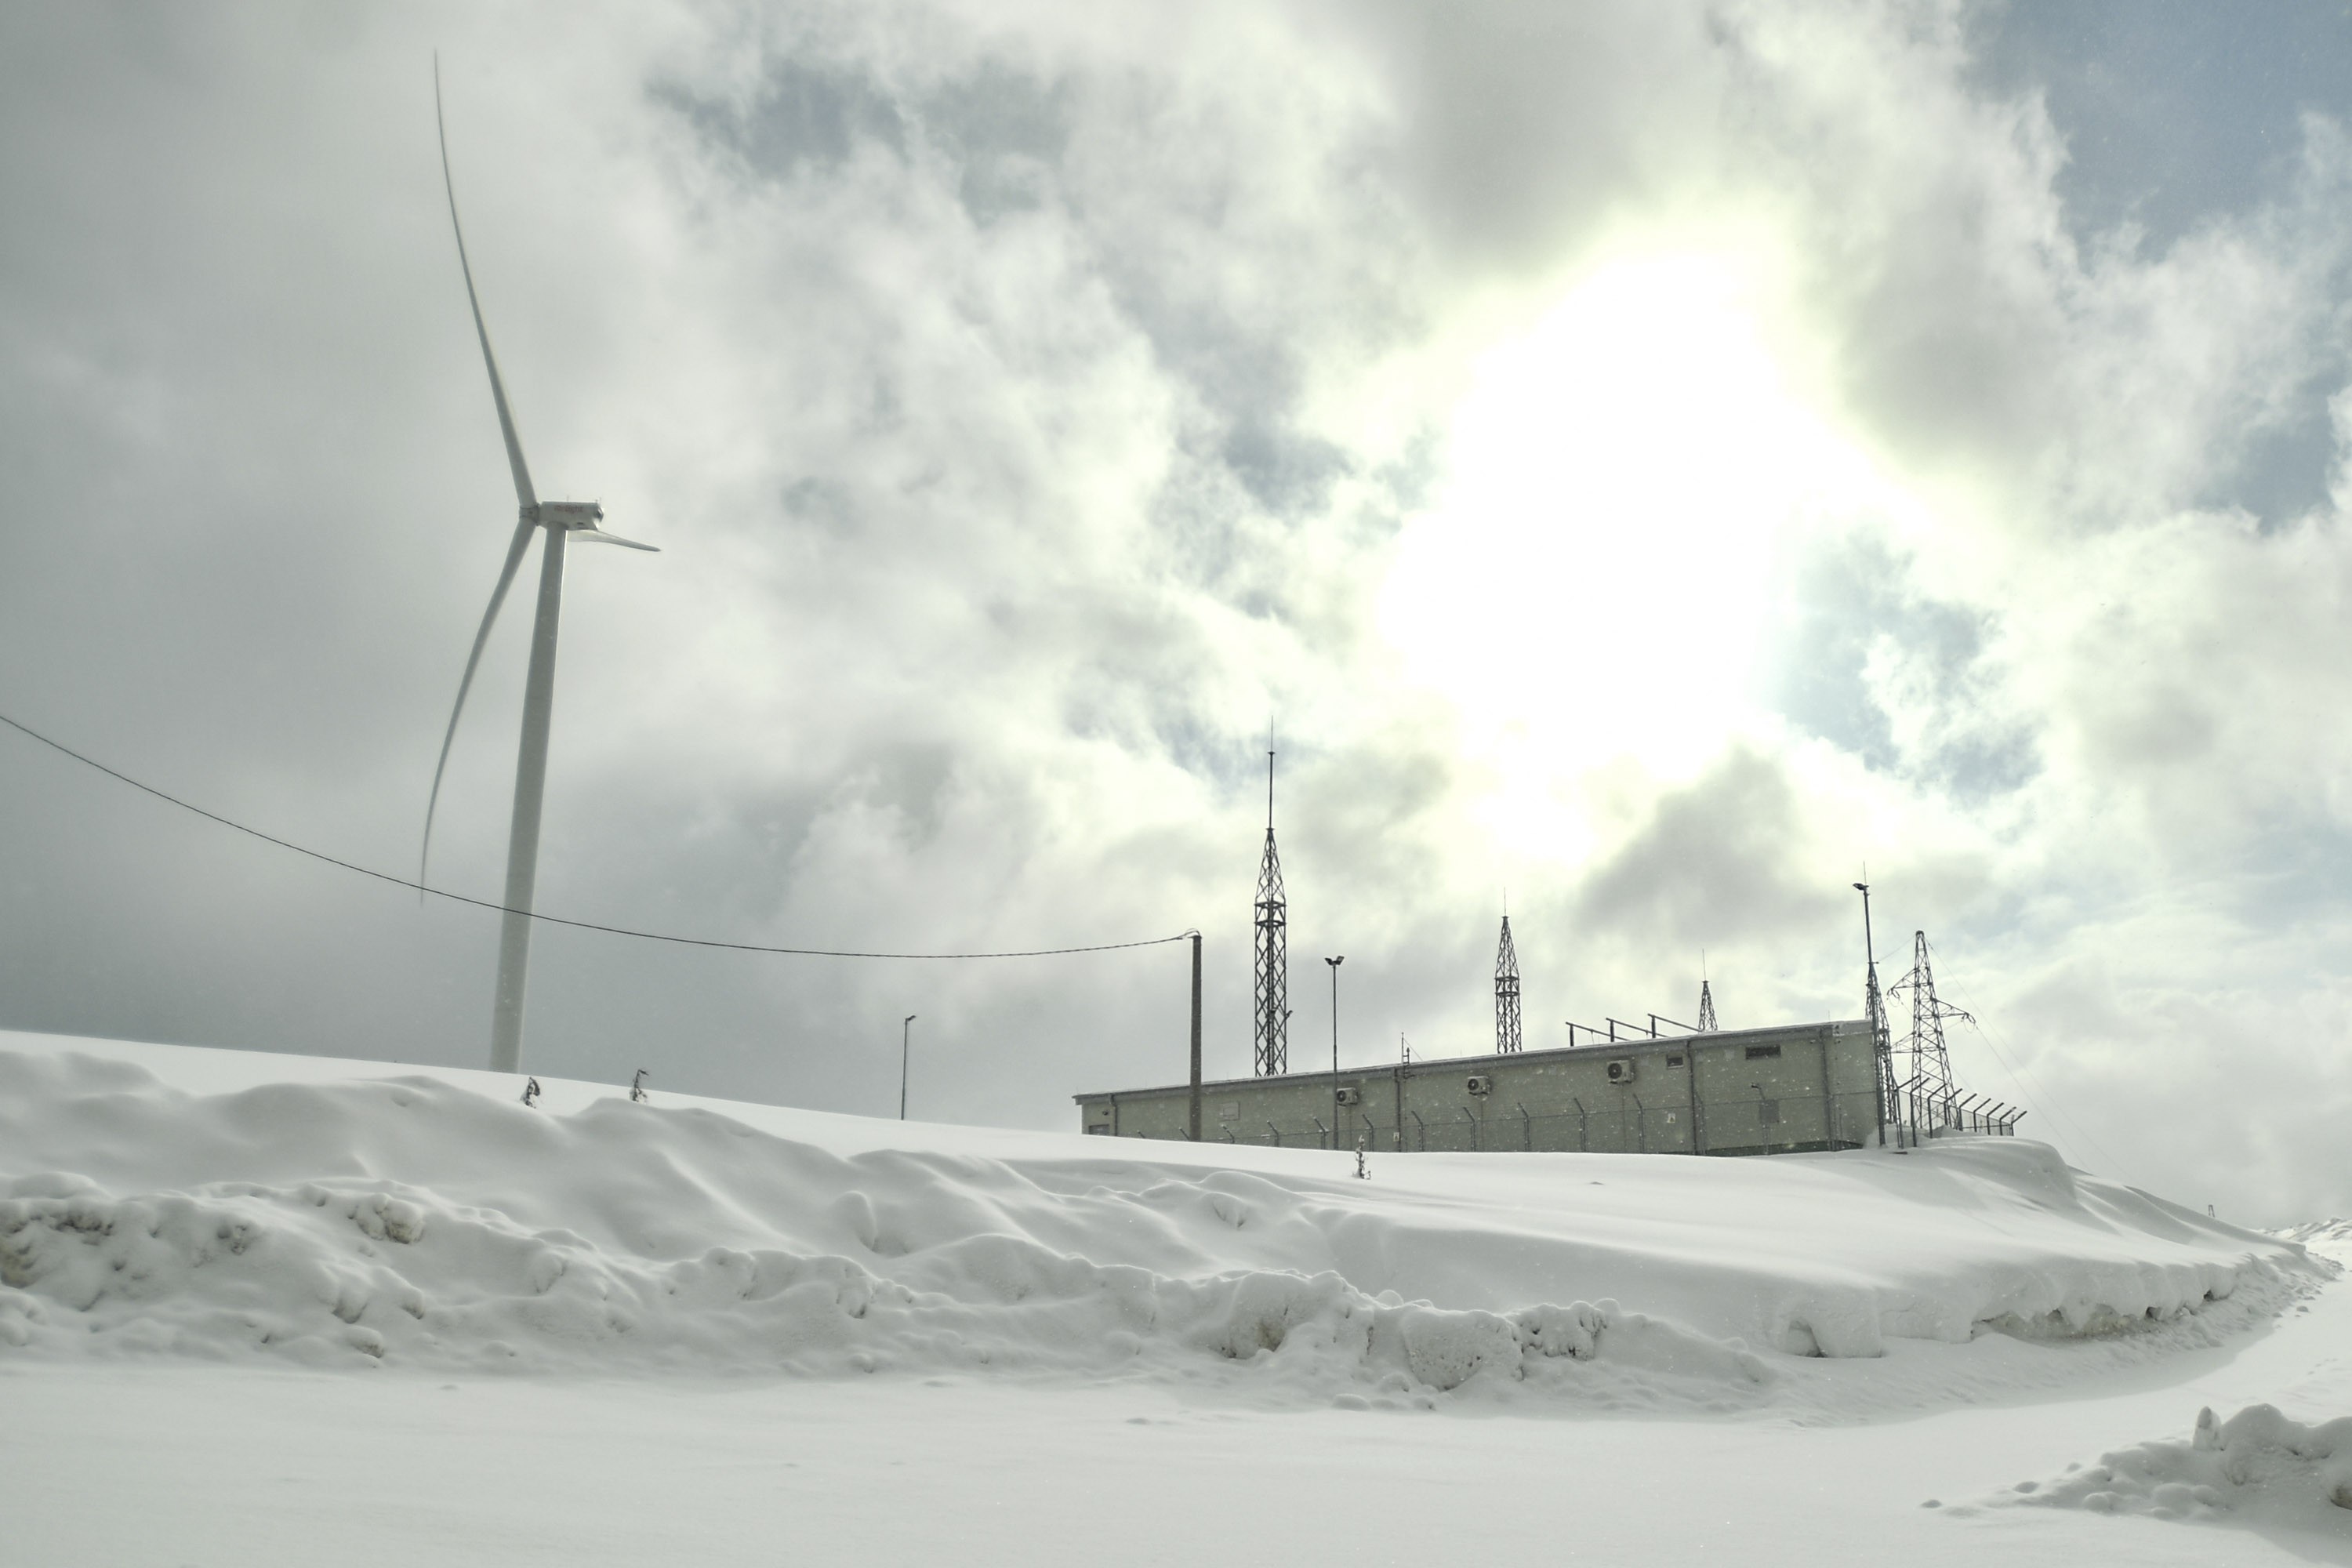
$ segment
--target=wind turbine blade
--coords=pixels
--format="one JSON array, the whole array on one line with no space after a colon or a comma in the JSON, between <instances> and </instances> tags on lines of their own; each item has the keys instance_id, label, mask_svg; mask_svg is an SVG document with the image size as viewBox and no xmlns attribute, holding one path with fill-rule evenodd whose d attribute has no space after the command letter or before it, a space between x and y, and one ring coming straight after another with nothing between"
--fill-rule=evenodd
<instances>
[{"instance_id":1,"label":"wind turbine blade","mask_svg":"<svg viewBox=\"0 0 2352 1568\"><path fill-rule=\"evenodd\" d=\"M527 518L520 521L466 665L439 755L430 792L421 849L418 883L425 883L433 821L439 788L460 716L488 637L535 530L535 524Z\"/></svg>"},{"instance_id":2,"label":"wind turbine blade","mask_svg":"<svg viewBox=\"0 0 2352 1568\"><path fill-rule=\"evenodd\" d=\"M436 108L446 194L470 305L485 360L520 510L527 514L538 504L478 303L459 221L446 150L446 125L443 121L437 53L435 58Z\"/></svg>"},{"instance_id":3,"label":"wind turbine blade","mask_svg":"<svg viewBox=\"0 0 2352 1568\"><path fill-rule=\"evenodd\" d=\"M579 529L572 531L571 537L573 542L602 542L648 552L660 552L659 548L631 540L597 529Z\"/></svg>"}]
</instances>

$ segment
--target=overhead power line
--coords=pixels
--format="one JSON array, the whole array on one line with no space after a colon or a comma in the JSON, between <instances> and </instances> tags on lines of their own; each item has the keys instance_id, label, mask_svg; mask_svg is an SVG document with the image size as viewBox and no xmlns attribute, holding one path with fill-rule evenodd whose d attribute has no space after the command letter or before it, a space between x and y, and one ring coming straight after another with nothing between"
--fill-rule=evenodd
<instances>
[{"instance_id":1,"label":"overhead power line","mask_svg":"<svg viewBox=\"0 0 2352 1568\"><path fill-rule=\"evenodd\" d=\"M523 910L437 888L339 858L253 827L198 805L128 775L57 741L2 713L0 723L82 764L157 799L261 841L383 883L501 914L520 914L542 923L665 943L757 953L858 959L929 960L969 960L1043 957L1116 951L1171 943L1190 938L1191 931L1156 938L1049 949L967 952L906 952L816 949L708 939L575 920Z\"/></svg>"},{"instance_id":2,"label":"overhead power line","mask_svg":"<svg viewBox=\"0 0 2352 1568\"><path fill-rule=\"evenodd\" d=\"M2017 1060L2012 1064L2011 1052L2004 1051L1980 1009L1972 1009L1968 1018L2014 1083L2023 1091L2028 1084L2039 1105L2064 1123L2121 1177L2125 1167L2080 1122L2063 1109L2024 1062L2022 1051L2017 1052Z\"/></svg>"}]
</instances>

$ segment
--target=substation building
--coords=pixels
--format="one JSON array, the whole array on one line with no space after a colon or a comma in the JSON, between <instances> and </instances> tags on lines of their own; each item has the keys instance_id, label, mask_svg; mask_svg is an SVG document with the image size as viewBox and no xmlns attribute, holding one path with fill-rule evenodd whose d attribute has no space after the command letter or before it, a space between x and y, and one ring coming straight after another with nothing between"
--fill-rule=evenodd
<instances>
[{"instance_id":1,"label":"substation building","mask_svg":"<svg viewBox=\"0 0 2352 1568\"><path fill-rule=\"evenodd\" d=\"M1619 1039L1587 1045L1205 1082L1201 1087L1200 1138L1237 1143L1381 1152L1492 1151L1650 1152L1733 1156L1856 1148L1878 1136L1880 1106L1873 1031L1864 1019ZM1075 1096L1087 1134L1182 1140L1191 1136L1192 1088L1191 1084Z\"/></svg>"},{"instance_id":2,"label":"substation building","mask_svg":"<svg viewBox=\"0 0 2352 1568\"><path fill-rule=\"evenodd\" d=\"M1733 1030L1720 1029L1710 985L1702 978L1696 1027L1650 1015L1646 1029L1611 1019L1606 1031L1570 1023L1567 1047L1524 1049L1520 974L1507 910L1503 914L1494 973L1496 1052L1488 1055L1413 1061L1404 1050L1392 1065L1290 1071L1286 898L1274 822L1274 752L1267 752L1267 823L1255 903L1253 1077L1202 1082L1201 937L1194 932L1191 1076L1176 1086L1076 1095L1086 1134L1342 1150L1585 1152L1743 1155L1841 1150L1962 1132L2010 1133L2022 1110L1961 1092L1952 1079L1942 1025L1968 1015L1937 1000L1925 931L1916 933L1913 971L1882 994L1874 956L1868 960L1867 1018ZM1898 1073L1885 1002L1906 994L1912 1025ZM1340 957L1330 957L1335 1031ZM1868 887L1855 883L1864 899L1865 948L1869 948Z\"/></svg>"}]
</instances>

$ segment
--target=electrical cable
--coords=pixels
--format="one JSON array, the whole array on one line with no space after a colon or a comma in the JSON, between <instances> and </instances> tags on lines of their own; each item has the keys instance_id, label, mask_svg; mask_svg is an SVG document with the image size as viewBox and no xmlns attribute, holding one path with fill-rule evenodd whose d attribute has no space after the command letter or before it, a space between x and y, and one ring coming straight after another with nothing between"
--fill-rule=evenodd
<instances>
[{"instance_id":1,"label":"electrical cable","mask_svg":"<svg viewBox=\"0 0 2352 1568\"><path fill-rule=\"evenodd\" d=\"M730 951L799 956L900 960L975 960L1056 956L1134 949L1183 941L1195 934L1190 931L1159 938L1052 949L970 952L894 952L803 948L707 939L609 925L522 910L436 888L347 861L257 829L164 792L99 762L0 712L0 722L37 742L149 795L261 841L382 882L502 914L519 914L543 923L646 941Z\"/></svg>"},{"instance_id":2,"label":"electrical cable","mask_svg":"<svg viewBox=\"0 0 2352 1568\"><path fill-rule=\"evenodd\" d=\"M2014 1081L2021 1075L2043 1106L2056 1119L2063 1121L2108 1163L2109 1169L2120 1174L2125 1167L2075 1119L2062 1110L2054 1099L2021 1058L2012 1067L2009 1054L2003 1052L1995 1039L1993 1030L1979 1010L1972 1007L1969 1011L1971 1024Z\"/></svg>"}]
</instances>

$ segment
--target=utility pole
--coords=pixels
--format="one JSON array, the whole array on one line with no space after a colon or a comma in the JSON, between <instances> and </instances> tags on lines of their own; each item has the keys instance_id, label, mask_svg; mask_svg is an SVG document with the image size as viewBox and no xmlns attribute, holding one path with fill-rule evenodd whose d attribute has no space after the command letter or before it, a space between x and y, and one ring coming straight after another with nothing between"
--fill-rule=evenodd
<instances>
[{"instance_id":1,"label":"utility pole","mask_svg":"<svg viewBox=\"0 0 2352 1568\"><path fill-rule=\"evenodd\" d=\"M1191 975L1190 1087L1188 1133L1190 1140L1197 1143L1202 1134L1202 933L1196 930L1191 933L1192 971Z\"/></svg>"},{"instance_id":2,"label":"utility pole","mask_svg":"<svg viewBox=\"0 0 2352 1568\"><path fill-rule=\"evenodd\" d=\"M1871 930L1870 890L1867 881L1858 881L1852 886L1863 895L1867 963L1865 997L1867 1022L1872 1032L1876 1079L1877 1125L1880 1147L1885 1148L1889 1108L1894 1093L1891 1046L1884 1000L1877 973Z\"/></svg>"},{"instance_id":3,"label":"utility pole","mask_svg":"<svg viewBox=\"0 0 2352 1568\"><path fill-rule=\"evenodd\" d=\"M906 1120L908 1053L911 1024L918 1016L907 1016L902 1024L902 1077L899 1118L902 1121Z\"/></svg>"},{"instance_id":4,"label":"utility pole","mask_svg":"<svg viewBox=\"0 0 2352 1568\"><path fill-rule=\"evenodd\" d=\"M1331 984L1332 1049L1332 1138L1334 1150L1339 1148L1339 1112L1338 1001L1337 982L1339 967L1344 961L1344 955L1325 958L1330 972Z\"/></svg>"}]
</instances>

